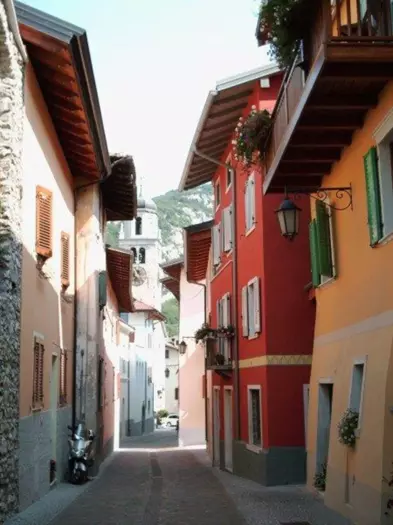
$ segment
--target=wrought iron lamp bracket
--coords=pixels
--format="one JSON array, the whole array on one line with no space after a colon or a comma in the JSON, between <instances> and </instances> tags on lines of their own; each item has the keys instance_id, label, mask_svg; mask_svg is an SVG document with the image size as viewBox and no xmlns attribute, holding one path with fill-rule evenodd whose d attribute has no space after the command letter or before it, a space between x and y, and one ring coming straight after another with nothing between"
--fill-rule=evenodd
<instances>
[{"instance_id":1,"label":"wrought iron lamp bracket","mask_svg":"<svg viewBox=\"0 0 393 525\"><path fill-rule=\"evenodd\" d=\"M352 185L345 187L322 187L318 189L310 188L305 188L295 189L287 188L285 191L286 196L293 195L295 200L301 196L299 195L308 195L315 200L318 200L323 202L330 208L337 211L343 211L349 209L353 210ZM330 204L327 200L332 193L334 192L335 198L347 204L340 206Z\"/></svg>"}]
</instances>

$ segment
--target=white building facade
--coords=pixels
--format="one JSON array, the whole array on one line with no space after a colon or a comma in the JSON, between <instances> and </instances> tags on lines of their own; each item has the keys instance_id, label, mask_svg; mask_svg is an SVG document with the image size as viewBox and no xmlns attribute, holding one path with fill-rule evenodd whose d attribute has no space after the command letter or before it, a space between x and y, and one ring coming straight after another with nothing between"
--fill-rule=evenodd
<instances>
[{"instance_id":1,"label":"white building facade","mask_svg":"<svg viewBox=\"0 0 393 525\"><path fill-rule=\"evenodd\" d=\"M178 348L172 341L168 340L165 345L165 409L171 414L179 414L179 353Z\"/></svg>"}]
</instances>

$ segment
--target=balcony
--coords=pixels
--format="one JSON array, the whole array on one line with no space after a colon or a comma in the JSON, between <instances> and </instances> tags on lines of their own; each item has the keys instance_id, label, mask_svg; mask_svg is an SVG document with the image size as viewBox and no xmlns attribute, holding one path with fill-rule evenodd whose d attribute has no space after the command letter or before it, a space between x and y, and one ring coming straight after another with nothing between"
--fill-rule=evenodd
<instances>
[{"instance_id":1,"label":"balcony","mask_svg":"<svg viewBox=\"0 0 393 525\"><path fill-rule=\"evenodd\" d=\"M206 365L208 370L213 370L219 374L225 376L230 376L232 373L231 343L229 338L219 337L216 339L206 339Z\"/></svg>"},{"instance_id":2,"label":"balcony","mask_svg":"<svg viewBox=\"0 0 393 525\"><path fill-rule=\"evenodd\" d=\"M387 82L393 79L393 50L392 7L389 0L313 0L309 7L313 10L309 33L305 35L297 58L286 73L273 114L273 126L267 146L264 192L282 192L286 187L295 189L301 187L318 188L323 177L330 174L333 164L339 159L344 148L350 144L354 132L361 127L368 111L377 105L379 95Z\"/></svg>"}]
</instances>

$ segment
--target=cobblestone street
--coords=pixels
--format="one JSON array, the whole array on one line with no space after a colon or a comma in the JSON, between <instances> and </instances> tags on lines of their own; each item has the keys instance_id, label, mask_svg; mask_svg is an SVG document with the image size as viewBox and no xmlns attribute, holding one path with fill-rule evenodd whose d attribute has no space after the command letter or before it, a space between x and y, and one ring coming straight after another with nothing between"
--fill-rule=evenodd
<instances>
[{"instance_id":1,"label":"cobblestone street","mask_svg":"<svg viewBox=\"0 0 393 525\"><path fill-rule=\"evenodd\" d=\"M318 497L299 487L289 487L269 489L211 467L205 450L176 449L177 437L173 430L159 430L152 434L144 437L128 439L123 445L123 450L114 454L113 458L98 478L87 485L85 490L54 517L45 521L45 516L37 514L40 505L50 506L50 500L39 502L18 518L10 521L10 525L26 524L31 525L84 525L88 523L96 525L255 525L278 525L283 522L307 522L311 525L344 525L348 523L326 508ZM62 485L47 497L53 500L61 495Z\"/></svg>"}]
</instances>

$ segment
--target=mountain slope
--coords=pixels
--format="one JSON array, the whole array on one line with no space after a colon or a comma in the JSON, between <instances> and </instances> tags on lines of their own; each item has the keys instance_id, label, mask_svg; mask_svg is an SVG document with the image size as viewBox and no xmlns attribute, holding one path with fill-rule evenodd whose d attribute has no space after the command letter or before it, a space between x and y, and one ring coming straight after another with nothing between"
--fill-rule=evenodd
<instances>
[{"instance_id":1,"label":"mountain slope","mask_svg":"<svg viewBox=\"0 0 393 525\"><path fill-rule=\"evenodd\" d=\"M180 192L175 189L153 199L157 205L158 213L159 227L161 231L162 251L164 262L173 259L183 256L183 227L206 221L212 219L213 209L212 189L210 184L205 185L185 192Z\"/></svg>"}]
</instances>

